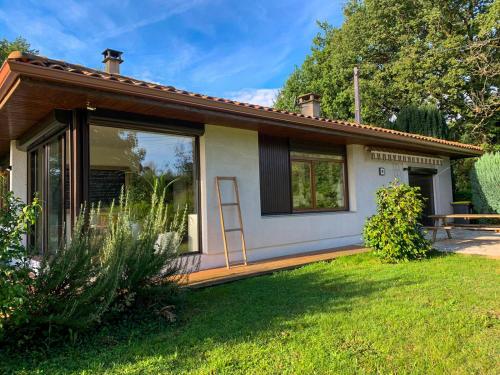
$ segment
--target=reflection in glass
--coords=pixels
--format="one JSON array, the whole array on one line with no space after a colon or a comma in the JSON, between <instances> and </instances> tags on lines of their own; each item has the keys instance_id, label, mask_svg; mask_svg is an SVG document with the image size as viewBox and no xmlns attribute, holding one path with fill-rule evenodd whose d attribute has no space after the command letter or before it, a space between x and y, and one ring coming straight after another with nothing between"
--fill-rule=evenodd
<instances>
[{"instance_id":1,"label":"reflection in glass","mask_svg":"<svg viewBox=\"0 0 500 375\"><path fill-rule=\"evenodd\" d=\"M306 153L293 151L290 153L292 174L291 180L293 200L293 209L298 210L332 210L343 209L346 207L345 194L345 161L343 155Z\"/></svg>"},{"instance_id":2,"label":"reflection in glass","mask_svg":"<svg viewBox=\"0 0 500 375\"><path fill-rule=\"evenodd\" d=\"M62 176L63 166L63 142L61 137L48 144L48 162L47 166L48 170L47 203L47 226L48 230L47 237L47 246L50 251L57 251L62 236L64 224L63 207L63 180Z\"/></svg>"},{"instance_id":3,"label":"reflection in glass","mask_svg":"<svg viewBox=\"0 0 500 375\"><path fill-rule=\"evenodd\" d=\"M344 202L343 189L344 185L343 176L344 175L343 168L343 164L339 163L323 161L314 162L315 190L316 207L320 209L327 208L339 208L344 207Z\"/></svg>"},{"instance_id":4,"label":"reflection in glass","mask_svg":"<svg viewBox=\"0 0 500 375\"><path fill-rule=\"evenodd\" d=\"M293 209L300 209L309 208L312 206L311 191L311 176L310 178L311 171L309 162L295 161L292 164L292 183L293 205Z\"/></svg>"},{"instance_id":5,"label":"reflection in glass","mask_svg":"<svg viewBox=\"0 0 500 375\"><path fill-rule=\"evenodd\" d=\"M30 197L36 196L41 200L42 208L42 214L45 209L43 198L42 182L43 164L43 148L40 148L30 153ZM40 254L43 250L43 226L42 215L39 215L36 221L34 230L31 234L30 245L30 251L34 254Z\"/></svg>"},{"instance_id":6,"label":"reflection in glass","mask_svg":"<svg viewBox=\"0 0 500 375\"><path fill-rule=\"evenodd\" d=\"M184 251L198 251L198 210L195 161L195 138L191 137L135 130L96 126L90 126L90 156L89 201L94 204L101 203L103 215L103 221L107 210L112 202L118 200L122 187L126 188L132 203L134 217L139 222L147 211L155 181L158 182L160 190L166 189L167 194L166 198L172 215L178 210L188 209L188 233L182 246Z\"/></svg>"}]
</instances>

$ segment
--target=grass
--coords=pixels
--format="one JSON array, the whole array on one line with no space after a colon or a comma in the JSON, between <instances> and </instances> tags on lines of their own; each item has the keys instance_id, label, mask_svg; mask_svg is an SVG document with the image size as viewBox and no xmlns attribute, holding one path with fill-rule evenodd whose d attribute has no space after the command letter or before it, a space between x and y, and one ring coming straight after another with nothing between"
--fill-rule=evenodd
<instances>
[{"instance_id":1,"label":"grass","mask_svg":"<svg viewBox=\"0 0 500 375\"><path fill-rule=\"evenodd\" d=\"M154 374L158 373L231 374L238 373L261 374L389 373L447 373L470 374L500 373L500 334L499 261L478 257L453 255L437 256L427 260L397 265L382 264L370 254L362 254L337 259L330 263L318 263L297 269L186 293L178 308L179 322L168 324L150 315L142 320L129 321L106 327L98 333L75 344L27 354L0 353L0 372L48 374Z\"/></svg>"}]
</instances>

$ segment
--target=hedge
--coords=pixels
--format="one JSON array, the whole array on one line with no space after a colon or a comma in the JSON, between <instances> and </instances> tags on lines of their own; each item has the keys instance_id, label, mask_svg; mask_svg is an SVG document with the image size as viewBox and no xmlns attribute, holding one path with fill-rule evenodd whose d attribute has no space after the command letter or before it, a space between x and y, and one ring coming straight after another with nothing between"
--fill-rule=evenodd
<instances>
[{"instance_id":1,"label":"hedge","mask_svg":"<svg viewBox=\"0 0 500 375\"><path fill-rule=\"evenodd\" d=\"M500 213L500 153L489 153L485 154L477 160L472 169L470 174L472 190L472 201L474 206L474 210L479 213Z\"/></svg>"}]
</instances>

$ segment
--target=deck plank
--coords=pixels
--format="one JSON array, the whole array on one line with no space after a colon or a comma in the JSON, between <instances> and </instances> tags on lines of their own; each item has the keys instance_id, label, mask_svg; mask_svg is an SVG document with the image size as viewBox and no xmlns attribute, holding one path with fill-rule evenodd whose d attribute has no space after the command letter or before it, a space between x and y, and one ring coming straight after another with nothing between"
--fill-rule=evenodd
<instances>
[{"instance_id":1,"label":"deck plank","mask_svg":"<svg viewBox=\"0 0 500 375\"><path fill-rule=\"evenodd\" d=\"M199 288L211 286L234 281L246 278L269 274L277 271L297 268L312 263L331 260L340 257L370 251L362 246L353 245L344 247L319 251L315 252L301 253L283 257L273 258L255 262L250 262L247 266L241 265L235 266L228 269L224 267L209 269L191 273L187 279L186 286L193 288Z\"/></svg>"}]
</instances>

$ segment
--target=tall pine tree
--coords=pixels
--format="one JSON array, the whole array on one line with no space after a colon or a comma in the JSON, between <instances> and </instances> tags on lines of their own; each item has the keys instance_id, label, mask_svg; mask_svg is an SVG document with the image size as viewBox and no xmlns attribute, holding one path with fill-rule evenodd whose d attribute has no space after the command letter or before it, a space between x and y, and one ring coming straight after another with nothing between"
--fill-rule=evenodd
<instances>
[{"instance_id":1,"label":"tall pine tree","mask_svg":"<svg viewBox=\"0 0 500 375\"><path fill-rule=\"evenodd\" d=\"M443 115L436 107L428 105L421 107L411 105L402 108L395 121L387 126L393 129L406 132L420 134L444 139L448 139L448 127Z\"/></svg>"}]
</instances>

